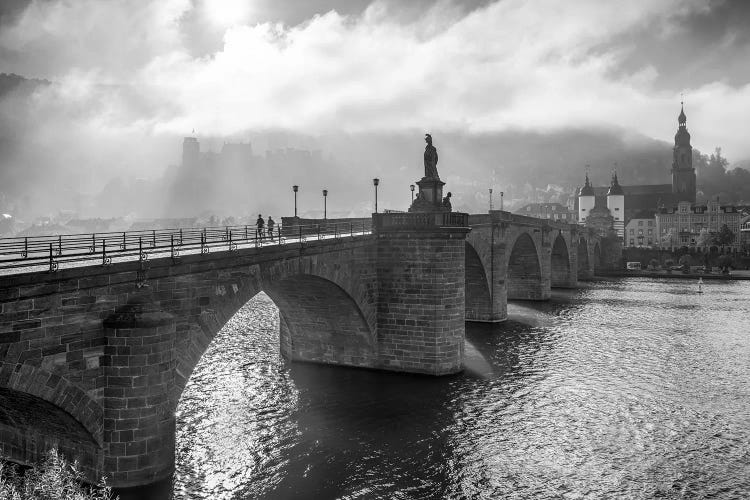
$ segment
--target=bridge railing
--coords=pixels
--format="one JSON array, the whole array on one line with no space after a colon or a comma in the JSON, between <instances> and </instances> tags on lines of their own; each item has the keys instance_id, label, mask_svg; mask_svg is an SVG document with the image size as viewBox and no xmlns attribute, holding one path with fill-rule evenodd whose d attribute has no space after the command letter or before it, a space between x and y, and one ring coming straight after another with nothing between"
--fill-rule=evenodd
<instances>
[{"instance_id":1,"label":"bridge railing","mask_svg":"<svg viewBox=\"0 0 750 500\"><path fill-rule=\"evenodd\" d=\"M183 228L46 236L0 238L0 270L8 270L38 266L44 266L50 271L56 271L62 265L89 265L93 264L110 265L113 259L146 261L151 257L170 257L177 260L182 253L208 253L214 250L234 251L240 248L247 248L367 234L371 232L371 221L356 220L351 222L299 225L287 229L277 224L272 231L265 227L261 230L250 225L195 228Z\"/></svg>"}]
</instances>

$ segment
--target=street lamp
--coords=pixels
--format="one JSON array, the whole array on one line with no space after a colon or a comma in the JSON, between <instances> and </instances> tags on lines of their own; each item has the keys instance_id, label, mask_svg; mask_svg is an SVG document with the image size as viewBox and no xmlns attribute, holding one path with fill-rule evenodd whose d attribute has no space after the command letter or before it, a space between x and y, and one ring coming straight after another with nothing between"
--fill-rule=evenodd
<instances>
[{"instance_id":1,"label":"street lamp","mask_svg":"<svg viewBox=\"0 0 750 500\"><path fill-rule=\"evenodd\" d=\"M503 205L503 200L504 192L501 191L500 193L501 201L501 206L500 210L502 211L504 210Z\"/></svg>"},{"instance_id":2,"label":"street lamp","mask_svg":"<svg viewBox=\"0 0 750 500\"><path fill-rule=\"evenodd\" d=\"M327 189L323 189L322 194L323 192L324 202L324 219L327 219L327 197L328 191Z\"/></svg>"},{"instance_id":3,"label":"street lamp","mask_svg":"<svg viewBox=\"0 0 750 500\"><path fill-rule=\"evenodd\" d=\"M413 184L410 185L411 195L411 200L413 204L414 199L414 195L415 185Z\"/></svg>"},{"instance_id":4,"label":"street lamp","mask_svg":"<svg viewBox=\"0 0 750 500\"><path fill-rule=\"evenodd\" d=\"M294 217L297 218L297 194L299 186L297 185L293 185L292 187L294 194Z\"/></svg>"},{"instance_id":5,"label":"street lamp","mask_svg":"<svg viewBox=\"0 0 750 500\"><path fill-rule=\"evenodd\" d=\"M374 178L373 180L373 184L375 188L375 213L378 213L378 197L377 199L378 191L379 180L378 178Z\"/></svg>"},{"instance_id":6,"label":"street lamp","mask_svg":"<svg viewBox=\"0 0 750 500\"><path fill-rule=\"evenodd\" d=\"M493 189L491 188L488 189L489 193L489 210L492 211L493 209L493 201L492 199Z\"/></svg>"}]
</instances>

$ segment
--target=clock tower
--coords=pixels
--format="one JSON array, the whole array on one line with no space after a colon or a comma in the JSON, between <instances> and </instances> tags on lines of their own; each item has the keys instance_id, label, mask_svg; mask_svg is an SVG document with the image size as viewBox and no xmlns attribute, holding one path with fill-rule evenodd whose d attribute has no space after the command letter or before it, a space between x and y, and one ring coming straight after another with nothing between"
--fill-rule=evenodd
<instances>
[{"instance_id":1,"label":"clock tower","mask_svg":"<svg viewBox=\"0 0 750 500\"><path fill-rule=\"evenodd\" d=\"M686 116L684 112L684 104L681 102L681 111L678 117L678 130L675 136L675 143L673 151L673 162L671 171L672 175L672 192L676 197L676 201L688 201L695 204L696 196L696 175L695 170L692 165L692 147L690 143L690 135L686 127Z\"/></svg>"}]
</instances>

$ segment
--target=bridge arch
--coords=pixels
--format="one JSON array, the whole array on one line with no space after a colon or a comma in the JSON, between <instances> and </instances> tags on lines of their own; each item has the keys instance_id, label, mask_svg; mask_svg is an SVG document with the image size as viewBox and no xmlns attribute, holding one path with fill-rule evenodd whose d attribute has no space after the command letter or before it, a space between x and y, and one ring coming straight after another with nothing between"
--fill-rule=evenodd
<instances>
[{"instance_id":1,"label":"bridge arch","mask_svg":"<svg viewBox=\"0 0 750 500\"><path fill-rule=\"evenodd\" d=\"M575 278L572 274L570 254L567 243L561 232L554 239L551 251L551 260L550 275L552 287L568 287L575 285Z\"/></svg>"},{"instance_id":2,"label":"bridge arch","mask_svg":"<svg viewBox=\"0 0 750 500\"><path fill-rule=\"evenodd\" d=\"M490 281L487 273L487 269L478 252L473 245L467 241L465 245L465 317L467 321L492 321L494 318L493 314L492 297L490 290Z\"/></svg>"},{"instance_id":3,"label":"bridge arch","mask_svg":"<svg viewBox=\"0 0 750 500\"><path fill-rule=\"evenodd\" d=\"M90 436L92 441L101 447L102 441L102 422L103 410L100 404L95 401L84 391L64 377L50 372L40 367L36 367L28 364L1 363L0 368L0 389L22 393L48 403L66 414L80 425Z\"/></svg>"},{"instance_id":4,"label":"bridge arch","mask_svg":"<svg viewBox=\"0 0 750 500\"><path fill-rule=\"evenodd\" d=\"M299 274L265 285L263 290L279 308L280 322L281 350L288 359L356 366L375 366L377 362L377 355L373 333L360 308L349 294L332 281L311 274Z\"/></svg>"},{"instance_id":5,"label":"bridge arch","mask_svg":"<svg viewBox=\"0 0 750 500\"><path fill-rule=\"evenodd\" d=\"M171 400L174 409L192 372L210 343L229 320L258 293L263 292L271 299L279 310L279 330L281 351L288 359L366 367L375 367L377 363L377 351L374 333L374 313L361 306L364 293L359 283L351 284L340 278L349 276L334 264L324 263L302 264L298 261L286 261L266 267L252 266L248 276L238 279L229 278L214 286L208 292L214 296L205 298L208 307L204 307L196 321L189 321L180 328L191 333L177 345L178 356L176 385Z\"/></svg>"},{"instance_id":6,"label":"bridge arch","mask_svg":"<svg viewBox=\"0 0 750 500\"><path fill-rule=\"evenodd\" d=\"M535 300L540 300L544 298L542 276L542 269L537 246L531 236L526 232L521 232L512 244L507 263L507 275L506 282L508 299Z\"/></svg>"}]
</instances>

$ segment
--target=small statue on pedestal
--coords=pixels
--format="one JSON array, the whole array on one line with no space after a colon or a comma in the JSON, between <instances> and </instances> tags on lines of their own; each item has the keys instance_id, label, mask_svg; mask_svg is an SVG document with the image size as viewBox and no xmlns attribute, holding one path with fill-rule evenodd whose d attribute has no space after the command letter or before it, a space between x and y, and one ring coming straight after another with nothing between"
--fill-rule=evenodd
<instances>
[{"instance_id":1,"label":"small statue on pedestal","mask_svg":"<svg viewBox=\"0 0 750 500\"><path fill-rule=\"evenodd\" d=\"M450 199L452 195L451 196L451 192L448 192L446 197L443 198L442 202L442 206L448 210L448 211L452 211L452 207Z\"/></svg>"}]
</instances>

